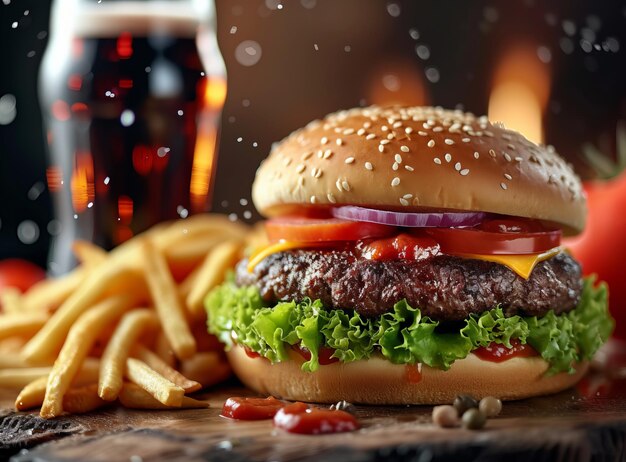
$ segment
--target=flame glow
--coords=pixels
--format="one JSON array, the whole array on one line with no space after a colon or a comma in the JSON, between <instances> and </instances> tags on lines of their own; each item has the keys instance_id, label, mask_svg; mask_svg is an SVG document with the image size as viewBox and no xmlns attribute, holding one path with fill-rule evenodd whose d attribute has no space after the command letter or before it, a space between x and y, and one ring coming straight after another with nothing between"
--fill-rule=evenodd
<instances>
[{"instance_id":1,"label":"flame glow","mask_svg":"<svg viewBox=\"0 0 626 462\"><path fill-rule=\"evenodd\" d=\"M550 86L550 74L545 64L541 63L532 47L519 47L508 52L498 66L494 75L494 80L489 102L488 116L491 121L504 123L507 127L520 132L527 138L533 142L540 143L544 142L543 117L549 96Z\"/></svg>"},{"instance_id":2,"label":"flame glow","mask_svg":"<svg viewBox=\"0 0 626 462\"><path fill-rule=\"evenodd\" d=\"M73 208L76 213L81 213L87 208L89 203L94 201L95 196L93 160L90 152L77 152L75 158L75 163L71 180L71 192Z\"/></svg>"}]
</instances>

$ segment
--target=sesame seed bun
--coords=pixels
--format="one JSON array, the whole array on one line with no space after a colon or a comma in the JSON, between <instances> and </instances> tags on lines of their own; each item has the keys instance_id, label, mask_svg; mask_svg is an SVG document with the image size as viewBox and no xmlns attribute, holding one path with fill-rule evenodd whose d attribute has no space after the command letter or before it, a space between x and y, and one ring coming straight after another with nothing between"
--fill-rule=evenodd
<instances>
[{"instance_id":1,"label":"sesame seed bun","mask_svg":"<svg viewBox=\"0 0 626 462\"><path fill-rule=\"evenodd\" d=\"M339 111L294 132L274 147L270 155L259 169L253 187L252 197L259 212L269 217L303 211L303 207L350 205L405 211L436 209L488 212L539 219L559 224L568 232L579 232L585 224L586 205L580 181L571 168L551 147L538 146L519 134L471 114L428 107L373 107Z\"/></svg>"},{"instance_id":2,"label":"sesame seed bun","mask_svg":"<svg viewBox=\"0 0 626 462\"><path fill-rule=\"evenodd\" d=\"M549 364L539 357L515 358L499 363L485 361L470 353L466 359L456 361L447 372L425 366L420 367L421 380L416 383L408 379L407 368L416 366L396 365L381 357L347 363L336 363L320 366L318 371L312 373L300 371L304 359L293 351L288 361L272 364L264 358L249 358L242 347L235 346L226 354L236 374L246 386L262 394L293 400L322 403L333 403L344 400L354 403L386 405L413 404L450 404L458 394L470 394L479 399L489 395L505 400L514 400L554 393L573 386L586 373L588 366L587 362L578 364L574 374L561 373L553 375L546 374Z\"/></svg>"}]
</instances>

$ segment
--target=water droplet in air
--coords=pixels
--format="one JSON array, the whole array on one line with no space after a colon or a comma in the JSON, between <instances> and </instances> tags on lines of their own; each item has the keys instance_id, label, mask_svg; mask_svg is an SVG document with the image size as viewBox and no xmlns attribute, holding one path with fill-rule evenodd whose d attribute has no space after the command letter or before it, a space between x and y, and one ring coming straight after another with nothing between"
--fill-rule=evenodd
<instances>
[{"instance_id":1,"label":"water droplet in air","mask_svg":"<svg viewBox=\"0 0 626 462\"><path fill-rule=\"evenodd\" d=\"M157 150L157 156L161 158L165 157L170 151L170 148L168 147L159 147Z\"/></svg>"},{"instance_id":2,"label":"water droplet in air","mask_svg":"<svg viewBox=\"0 0 626 462\"><path fill-rule=\"evenodd\" d=\"M552 54L550 50L550 49L545 46L539 46L537 50L537 55L540 61L544 63L549 63L552 59Z\"/></svg>"},{"instance_id":3,"label":"water droplet in air","mask_svg":"<svg viewBox=\"0 0 626 462\"><path fill-rule=\"evenodd\" d=\"M53 219L48 223L47 227L47 231L51 236L55 236L59 234L61 230L61 223L57 220Z\"/></svg>"},{"instance_id":4,"label":"water droplet in air","mask_svg":"<svg viewBox=\"0 0 626 462\"><path fill-rule=\"evenodd\" d=\"M395 3L388 3L387 6L387 13L393 17L399 17L401 13L401 9L399 4Z\"/></svg>"},{"instance_id":5,"label":"water droplet in air","mask_svg":"<svg viewBox=\"0 0 626 462\"><path fill-rule=\"evenodd\" d=\"M425 60L429 59L430 55L430 51L429 48L425 45L417 45L415 49L417 54L420 59Z\"/></svg>"},{"instance_id":6,"label":"water droplet in air","mask_svg":"<svg viewBox=\"0 0 626 462\"><path fill-rule=\"evenodd\" d=\"M434 67L430 67L426 69L425 74L427 79L432 83L437 83L440 79L440 75L439 71L435 68Z\"/></svg>"},{"instance_id":7,"label":"water droplet in air","mask_svg":"<svg viewBox=\"0 0 626 462\"><path fill-rule=\"evenodd\" d=\"M383 86L388 90L394 92L399 90L400 86L400 82L397 76L393 74L387 74L383 76L382 81Z\"/></svg>"},{"instance_id":8,"label":"water droplet in air","mask_svg":"<svg viewBox=\"0 0 626 462\"><path fill-rule=\"evenodd\" d=\"M262 54L262 50L260 45L257 41L247 40L240 43L236 48L235 53L235 57L238 62L242 65L247 66L252 66L258 63L261 58Z\"/></svg>"},{"instance_id":9,"label":"water droplet in air","mask_svg":"<svg viewBox=\"0 0 626 462\"><path fill-rule=\"evenodd\" d=\"M121 124L126 127L132 126L135 120L135 115L133 111L128 109L126 109L121 113L120 120Z\"/></svg>"},{"instance_id":10,"label":"water droplet in air","mask_svg":"<svg viewBox=\"0 0 626 462\"><path fill-rule=\"evenodd\" d=\"M317 0L301 0L300 2L303 7L307 9L311 9L315 7L317 3Z\"/></svg>"},{"instance_id":11,"label":"water droplet in air","mask_svg":"<svg viewBox=\"0 0 626 462\"><path fill-rule=\"evenodd\" d=\"M184 114L183 110L180 110L180 108L177 112L178 115L181 116Z\"/></svg>"},{"instance_id":12,"label":"water droplet in air","mask_svg":"<svg viewBox=\"0 0 626 462\"><path fill-rule=\"evenodd\" d=\"M238 28L236 27L238 26L232 26L230 30L230 34L234 34L236 33Z\"/></svg>"},{"instance_id":13,"label":"water droplet in air","mask_svg":"<svg viewBox=\"0 0 626 462\"><path fill-rule=\"evenodd\" d=\"M420 37L419 31L415 28L413 28L409 30L409 34L412 39L414 40L418 40Z\"/></svg>"},{"instance_id":14,"label":"water droplet in air","mask_svg":"<svg viewBox=\"0 0 626 462\"><path fill-rule=\"evenodd\" d=\"M0 125L7 125L11 123L15 118L17 114L16 107L16 99L14 95L10 94L4 94L0 99Z\"/></svg>"},{"instance_id":15,"label":"water droplet in air","mask_svg":"<svg viewBox=\"0 0 626 462\"><path fill-rule=\"evenodd\" d=\"M15 29L18 27L18 22L16 21L15 20L12 24L12 28Z\"/></svg>"},{"instance_id":16,"label":"water droplet in air","mask_svg":"<svg viewBox=\"0 0 626 462\"><path fill-rule=\"evenodd\" d=\"M42 182L36 182L29 190L27 194L28 199L33 201L37 199L41 194L44 190L44 186Z\"/></svg>"},{"instance_id":17,"label":"water droplet in air","mask_svg":"<svg viewBox=\"0 0 626 462\"><path fill-rule=\"evenodd\" d=\"M25 220L18 225L17 232L18 239L25 244L32 244L38 240L39 236L39 228L36 223L30 220Z\"/></svg>"}]
</instances>

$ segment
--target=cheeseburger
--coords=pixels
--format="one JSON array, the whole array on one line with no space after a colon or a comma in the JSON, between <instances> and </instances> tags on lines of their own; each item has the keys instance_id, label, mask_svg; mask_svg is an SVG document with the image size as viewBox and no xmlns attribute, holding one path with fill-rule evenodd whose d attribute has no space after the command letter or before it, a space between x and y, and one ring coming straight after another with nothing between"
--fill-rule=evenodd
<instances>
[{"instance_id":1,"label":"cheeseburger","mask_svg":"<svg viewBox=\"0 0 626 462\"><path fill-rule=\"evenodd\" d=\"M550 148L536 145L518 133L471 114L428 107L373 107L336 112L295 132L276 145L257 173L252 196L258 211L269 218L265 224L269 243L239 263L232 278L209 294L206 301L210 330L226 343L231 364L242 382L256 391L288 399L317 402L347 401L371 404L429 404L449 402L459 393L515 399L556 392L575 384L587 370L589 360L609 336L614 325L607 310L607 287L582 278L580 266L560 243L562 233L575 234L584 227L586 207L581 184L569 165Z\"/></svg>"}]
</instances>

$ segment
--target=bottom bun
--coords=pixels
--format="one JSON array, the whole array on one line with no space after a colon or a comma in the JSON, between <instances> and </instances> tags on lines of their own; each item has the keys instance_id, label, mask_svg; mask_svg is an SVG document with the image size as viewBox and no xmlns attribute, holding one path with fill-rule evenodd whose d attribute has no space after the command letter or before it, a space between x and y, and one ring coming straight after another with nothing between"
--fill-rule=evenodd
<instances>
[{"instance_id":1,"label":"bottom bun","mask_svg":"<svg viewBox=\"0 0 626 462\"><path fill-rule=\"evenodd\" d=\"M303 372L300 368L303 362L302 357L293 351L290 360L273 364L264 358L250 358L242 347L234 346L227 354L235 373L246 386L260 393L290 400L323 403L332 403L344 400L354 403L388 405L411 404L450 404L458 394L469 394L479 399L486 396L494 396L504 400L513 400L554 393L572 386L582 378L588 368L588 362L577 364L575 374L561 373L547 376L548 363L539 357L514 358L498 363L482 360L471 353L466 359L456 361L447 372L426 366L396 365L381 357L347 363L336 363L320 366L316 372Z\"/></svg>"}]
</instances>

